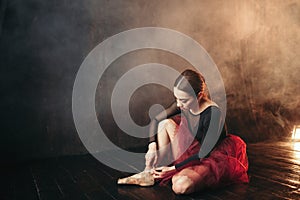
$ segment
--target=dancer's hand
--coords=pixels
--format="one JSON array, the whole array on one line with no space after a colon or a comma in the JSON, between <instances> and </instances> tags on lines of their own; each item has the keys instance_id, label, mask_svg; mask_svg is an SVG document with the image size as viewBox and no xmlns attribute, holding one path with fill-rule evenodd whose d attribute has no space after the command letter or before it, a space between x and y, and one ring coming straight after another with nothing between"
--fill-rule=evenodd
<instances>
[{"instance_id":1,"label":"dancer's hand","mask_svg":"<svg viewBox=\"0 0 300 200\"><path fill-rule=\"evenodd\" d=\"M145 156L146 164L146 169L150 170L151 169L157 164L157 161L158 157L156 144L157 143L153 142L149 144L148 149L148 150Z\"/></svg>"},{"instance_id":2,"label":"dancer's hand","mask_svg":"<svg viewBox=\"0 0 300 200\"><path fill-rule=\"evenodd\" d=\"M176 171L176 170L175 166L169 166L171 167L163 166L161 167L155 168L153 172L153 177L155 178L159 178L157 179L163 178L167 176L175 171Z\"/></svg>"}]
</instances>

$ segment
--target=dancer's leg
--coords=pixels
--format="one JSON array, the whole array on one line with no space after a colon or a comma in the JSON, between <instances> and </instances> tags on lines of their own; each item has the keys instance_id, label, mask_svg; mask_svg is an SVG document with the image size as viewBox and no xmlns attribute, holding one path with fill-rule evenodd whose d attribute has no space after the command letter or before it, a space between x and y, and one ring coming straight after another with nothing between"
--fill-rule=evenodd
<instances>
[{"instance_id":1,"label":"dancer's leg","mask_svg":"<svg viewBox=\"0 0 300 200\"><path fill-rule=\"evenodd\" d=\"M176 134L177 127L178 125L171 119L165 119L158 124L158 127L157 140L155 144L155 147L153 147L153 143L150 144L149 147L147 154L146 153L145 171L149 171L150 170L154 167L158 165L163 166L163 165L167 165L171 163L173 159L172 151L170 143L174 138ZM157 162L153 162L153 160L157 155Z\"/></svg>"},{"instance_id":2,"label":"dancer's leg","mask_svg":"<svg viewBox=\"0 0 300 200\"><path fill-rule=\"evenodd\" d=\"M158 164L161 166L165 166L169 164L173 161L174 158L172 152L173 152L173 148L170 142L172 142L174 139L176 135L177 131L177 127L178 125L171 119L166 119L159 123L157 139L158 149Z\"/></svg>"}]
</instances>

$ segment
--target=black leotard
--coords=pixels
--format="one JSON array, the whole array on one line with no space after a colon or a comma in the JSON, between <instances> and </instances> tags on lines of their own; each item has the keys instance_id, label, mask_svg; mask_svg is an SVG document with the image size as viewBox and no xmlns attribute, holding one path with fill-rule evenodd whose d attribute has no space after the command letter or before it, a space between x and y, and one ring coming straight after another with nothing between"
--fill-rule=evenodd
<instances>
[{"instance_id":1,"label":"black leotard","mask_svg":"<svg viewBox=\"0 0 300 200\"><path fill-rule=\"evenodd\" d=\"M187 120L190 132L192 133L199 142L201 146L199 153L192 156L180 163L175 165L176 168L179 168L183 166L193 160L208 157L210 153L217 144L226 137L227 133L223 118L220 109L216 106L212 106L214 105L208 107L203 111L199 114L195 115L190 112L191 111L183 110L177 107L176 102L174 102L163 112L159 114L154 118L152 120L150 126L150 142L156 141L158 123L164 119L180 114L183 114ZM215 124L210 124L211 120Z\"/></svg>"}]
</instances>

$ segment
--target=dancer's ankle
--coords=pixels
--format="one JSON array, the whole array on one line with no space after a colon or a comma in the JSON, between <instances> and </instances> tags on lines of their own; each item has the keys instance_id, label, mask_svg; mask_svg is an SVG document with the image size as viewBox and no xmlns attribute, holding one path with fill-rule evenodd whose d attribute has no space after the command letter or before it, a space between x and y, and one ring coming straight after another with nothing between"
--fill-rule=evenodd
<instances>
[{"instance_id":1,"label":"dancer's ankle","mask_svg":"<svg viewBox=\"0 0 300 200\"><path fill-rule=\"evenodd\" d=\"M144 169L144 172L151 172L153 168L154 167L148 166L147 165Z\"/></svg>"}]
</instances>

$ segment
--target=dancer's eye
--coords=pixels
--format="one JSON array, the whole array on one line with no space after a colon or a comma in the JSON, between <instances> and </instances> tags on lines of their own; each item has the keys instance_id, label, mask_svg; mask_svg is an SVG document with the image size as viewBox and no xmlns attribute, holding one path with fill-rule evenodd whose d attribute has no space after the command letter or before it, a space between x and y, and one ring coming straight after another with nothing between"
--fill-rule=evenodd
<instances>
[{"instance_id":1,"label":"dancer's eye","mask_svg":"<svg viewBox=\"0 0 300 200\"><path fill-rule=\"evenodd\" d=\"M188 99L177 99L176 97L176 101L182 103L187 103L188 101Z\"/></svg>"}]
</instances>

